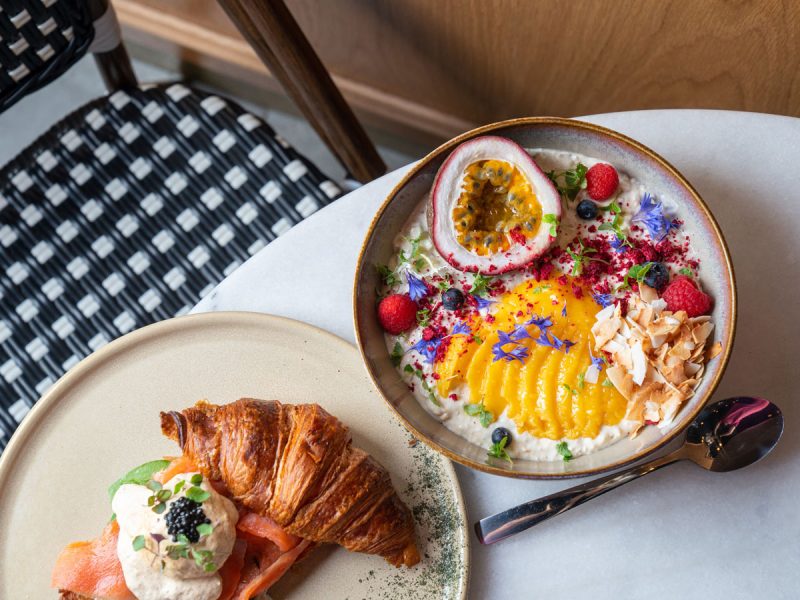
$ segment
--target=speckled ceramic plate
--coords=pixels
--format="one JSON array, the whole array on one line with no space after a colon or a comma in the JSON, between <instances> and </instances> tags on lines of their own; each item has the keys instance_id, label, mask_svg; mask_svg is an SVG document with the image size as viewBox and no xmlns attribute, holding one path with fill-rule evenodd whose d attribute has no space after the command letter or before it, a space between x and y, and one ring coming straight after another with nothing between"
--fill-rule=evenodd
<instances>
[{"instance_id":1,"label":"speckled ceramic plate","mask_svg":"<svg viewBox=\"0 0 800 600\"><path fill-rule=\"evenodd\" d=\"M298 565L270 592L274 599L465 599L469 554L466 520L461 494L451 463L423 444L409 445L410 436L380 400L362 366L357 350L337 337L303 323L254 313L212 313L172 319L131 333L101 349L71 370L42 398L20 426L0 460L0 598L40 600L57 596L49 587L51 567L60 549L70 541L92 538L100 532L110 516L106 487L131 467L154 458L176 453L177 448L160 434L159 410L186 408L202 397L219 404L247 396L298 403L315 401L351 427L354 441L387 467L397 490L414 513L423 562L411 569L395 569L378 557L351 553L337 547L323 547Z\"/></svg>"}]
</instances>

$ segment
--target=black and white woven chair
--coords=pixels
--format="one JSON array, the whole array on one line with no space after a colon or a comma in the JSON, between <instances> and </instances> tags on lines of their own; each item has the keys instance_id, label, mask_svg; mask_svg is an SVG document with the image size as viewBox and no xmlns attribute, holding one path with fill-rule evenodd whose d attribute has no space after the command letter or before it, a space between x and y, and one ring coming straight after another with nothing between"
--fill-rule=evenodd
<instances>
[{"instance_id":1,"label":"black and white woven chair","mask_svg":"<svg viewBox=\"0 0 800 600\"><path fill-rule=\"evenodd\" d=\"M106 83L114 92L69 114L0 170L0 450L38 397L81 358L128 331L155 321L185 313L231 271L266 244L338 196L339 188L280 138L266 124L231 101L178 84L134 87L133 71L118 37L118 27L110 6L73 0L3 0L0 6L0 109L6 108L31 91L55 79L88 50L94 50Z\"/></svg>"}]
</instances>

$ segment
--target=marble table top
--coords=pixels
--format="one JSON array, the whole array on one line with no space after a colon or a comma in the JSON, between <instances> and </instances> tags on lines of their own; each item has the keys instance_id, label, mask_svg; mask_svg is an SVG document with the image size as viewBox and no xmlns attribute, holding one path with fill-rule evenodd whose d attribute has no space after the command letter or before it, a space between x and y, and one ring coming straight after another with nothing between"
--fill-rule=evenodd
<instances>
[{"instance_id":1,"label":"marble table top","mask_svg":"<svg viewBox=\"0 0 800 600\"><path fill-rule=\"evenodd\" d=\"M730 246L737 276L740 305L738 331L733 355L715 399L736 395L761 395L781 405L786 418L785 436L773 454L753 467L729 474L708 473L690 464L679 464L655 473L495 546L483 547L473 536L470 598L669 599L798 598L800 578L800 438L796 435L800 409L792 398L795 346L800 336L798 298L800 290L800 119L750 113L689 110L666 110L607 114L583 118L629 135L660 153L693 183L716 216ZM352 282L358 251L372 217L387 194L409 167L405 167L363 186L296 226L235 271L195 308L195 312L237 310L270 313L303 320L354 342L351 305ZM576 482L510 480L457 467L470 522L521 502L565 488Z\"/></svg>"}]
</instances>

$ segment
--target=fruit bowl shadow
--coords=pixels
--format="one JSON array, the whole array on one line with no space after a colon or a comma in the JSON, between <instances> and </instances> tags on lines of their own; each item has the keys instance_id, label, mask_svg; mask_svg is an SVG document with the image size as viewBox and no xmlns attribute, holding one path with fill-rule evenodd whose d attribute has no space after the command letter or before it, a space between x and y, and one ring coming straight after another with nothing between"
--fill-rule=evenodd
<instances>
[{"instance_id":1,"label":"fruit bowl shadow","mask_svg":"<svg viewBox=\"0 0 800 600\"><path fill-rule=\"evenodd\" d=\"M544 117L531 117L491 124L468 132L442 145L419 162L389 194L370 226L358 260L354 286L354 320L357 342L368 373L382 396L401 421L417 438L453 460L472 468L503 476L538 479L580 477L612 470L638 460L664 446L684 430L709 399L719 383L731 353L736 325L736 293L734 272L723 235L705 203L687 180L671 165L650 149L623 135L596 125L574 120ZM682 230L687 233L700 260L700 278L703 288L716 300L711 322L715 325L715 339L722 343L722 353L710 362L695 395L684 405L671 425L663 429L648 426L635 439L624 439L602 449L567 462L557 461L516 460L511 464L487 457L486 449L469 442L447 428L420 405L391 363L376 311L379 280L376 265L386 264L393 253L393 241L420 203L426 200L439 167L457 145L480 135L497 135L509 138L526 148L544 148L568 151L603 159L641 182L650 190L670 198L677 207L677 217L683 221Z\"/></svg>"}]
</instances>

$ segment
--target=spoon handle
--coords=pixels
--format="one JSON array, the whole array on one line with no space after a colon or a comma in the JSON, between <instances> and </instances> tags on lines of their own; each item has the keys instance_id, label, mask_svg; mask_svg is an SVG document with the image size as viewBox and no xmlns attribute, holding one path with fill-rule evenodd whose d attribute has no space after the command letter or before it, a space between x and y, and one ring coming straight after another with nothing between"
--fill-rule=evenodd
<instances>
[{"instance_id":1,"label":"spoon handle","mask_svg":"<svg viewBox=\"0 0 800 600\"><path fill-rule=\"evenodd\" d=\"M638 466L575 486L571 488L525 503L483 519L474 525L479 541L483 544L492 544L522 531L631 481L683 458L679 451Z\"/></svg>"}]
</instances>

